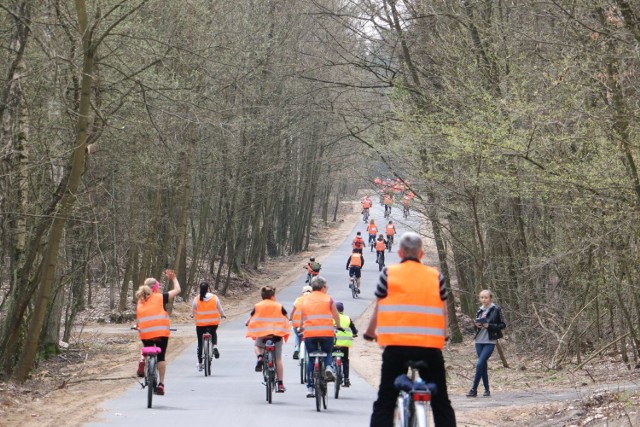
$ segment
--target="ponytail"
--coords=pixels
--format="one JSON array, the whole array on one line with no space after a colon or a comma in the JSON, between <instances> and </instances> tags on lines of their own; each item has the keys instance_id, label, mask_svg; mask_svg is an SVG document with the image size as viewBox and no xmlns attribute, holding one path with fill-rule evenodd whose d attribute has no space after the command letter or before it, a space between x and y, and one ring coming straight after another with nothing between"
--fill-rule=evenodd
<instances>
[{"instance_id":1,"label":"ponytail","mask_svg":"<svg viewBox=\"0 0 640 427\"><path fill-rule=\"evenodd\" d=\"M200 288L199 293L200 291L199 297L200 301L204 301L204 297L205 298L207 293L209 290L209 285L207 282L204 282L200 283Z\"/></svg>"}]
</instances>

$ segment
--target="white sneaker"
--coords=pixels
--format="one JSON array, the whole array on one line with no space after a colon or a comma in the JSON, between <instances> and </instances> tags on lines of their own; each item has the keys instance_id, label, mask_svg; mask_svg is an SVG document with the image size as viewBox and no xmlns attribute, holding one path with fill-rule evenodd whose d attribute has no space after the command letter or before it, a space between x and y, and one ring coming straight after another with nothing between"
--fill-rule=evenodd
<instances>
[{"instance_id":1,"label":"white sneaker","mask_svg":"<svg viewBox=\"0 0 640 427\"><path fill-rule=\"evenodd\" d=\"M335 376L332 369L329 367L328 366L325 370L325 375L327 382L331 382L335 381Z\"/></svg>"},{"instance_id":2,"label":"white sneaker","mask_svg":"<svg viewBox=\"0 0 640 427\"><path fill-rule=\"evenodd\" d=\"M307 398L313 398L315 397L315 393L313 388L312 387L308 387L307 390Z\"/></svg>"},{"instance_id":3,"label":"white sneaker","mask_svg":"<svg viewBox=\"0 0 640 427\"><path fill-rule=\"evenodd\" d=\"M198 371L202 371L203 369L203 363L198 363L197 366Z\"/></svg>"}]
</instances>

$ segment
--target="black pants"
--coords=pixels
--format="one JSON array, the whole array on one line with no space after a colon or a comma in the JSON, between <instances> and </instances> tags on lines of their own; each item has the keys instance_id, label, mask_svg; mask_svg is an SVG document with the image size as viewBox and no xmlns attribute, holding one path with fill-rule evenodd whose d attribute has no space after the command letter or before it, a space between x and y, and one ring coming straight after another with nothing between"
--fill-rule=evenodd
<instances>
[{"instance_id":1,"label":"black pants","mask_svg":"<svg viewBox=\"0 0 640 427\"><path fill-rule=\"evenodd\" d=\"M198 362L202 364L202 341L203 341L202 337L205 332L211 333L212 337L212 344L217 345L217 332L218 325L210 325L206 326L196 326L197 337L198 343L197 348L197 352Z\"/></svg>"},{"instance_id":2,"label":"black pants","mask_svg":"<svg viewBox=\"0 0 640 427\"><path fill-rule=\"evenodd\" d=\"M455 414L448 396L446 382L446 373L442 351L438 349L418 347L396 346L388 346L384 349L382 357L381 379L377 399L374 403L370 427L391 427L393 423L394 410L399 392L394 386L394 381L397 376L406 373L405 363L409 361L423 361L427 362L427 368L420 370L420 374L426 383L436 383L437 391L432 397L431 403L436 427L456 427Z\"/></svg>"}]
</instances>

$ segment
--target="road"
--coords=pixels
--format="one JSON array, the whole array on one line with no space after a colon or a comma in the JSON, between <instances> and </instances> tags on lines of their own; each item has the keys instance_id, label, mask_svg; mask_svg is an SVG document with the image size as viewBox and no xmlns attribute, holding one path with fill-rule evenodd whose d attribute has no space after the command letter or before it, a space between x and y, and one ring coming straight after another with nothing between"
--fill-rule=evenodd
<instances>
[{"instance_id":1,"label":"road","mask_svg":"<svg viewBox=\"0 0 640 427\"><path fill-rule=\"evenodd\" d=\"M306 427L336 425L367 426L376 391L352 370L350 388L341 390L339 400L330 395L328 410L316 413L315 400L306 398L306 387L300 383L298 363L292 359L294 344L293 336L283 348L285 394L274 394L272 404L267 404L261 374L254 372L255 360L252 340L244 337L246 316L225 322L218 328L218 341L221 357L213 361L212 376L207 377L196 369L196 348L194 327L194 344L168 364L165 396L155 396L152 409L146 409L146 390L135 384L118 398L106 402L97 422L87 424L91 426L126 426L150 424L156 426L207 423L223 426L253 426L257 422L285 426L302 421ZM375 256L368 248L364 250L365 265L363 271L361 298L353 299L347 285L348 276L344 266L351 251L351 242L357 231L361 231L366 241L366 225L360 220L347 238L327 257L318 260L322 265L321 275L327 279L329 285L328 292L335 300L344 302L346 314L356 319L372 302L378 271ZM306 274L302 274L297 280L278 292L276 298L290 311L304 284ZM396 206L392 217L399 233L416 224L410 222L404 225L401 220L401 210ZM383 209L377 204L372 209L372 215L380 230L384 229ZM391 253L387 253L387 264L398 262L396 243ZM379 366L371 366L377 371Z\"/></svg>"}]
</instances>

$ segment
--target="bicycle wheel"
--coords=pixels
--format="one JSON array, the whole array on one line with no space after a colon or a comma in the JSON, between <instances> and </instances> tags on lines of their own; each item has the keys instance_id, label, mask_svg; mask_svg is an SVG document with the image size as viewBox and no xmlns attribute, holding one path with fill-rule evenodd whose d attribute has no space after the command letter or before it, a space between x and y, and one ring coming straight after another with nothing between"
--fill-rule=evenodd
<instances>
[{"instance_id":1,"label":"bicycle wheel","mask_svg":"<svg viewBox=\"0 0 640 427\"><path fill-rule=\"evenodd\" d=\"M354 299L357 298L357 289L355 280L352 280L350 286L352 292L352 296Z\"/></svg>"},{"instance_id":2,"label":"bicycle wheel","mask_svg":"<svg viewBox=\"0 0 640 427\"><path fill-rule=\"evenodd\" d=\"M155 391L156 385L156 380L157 368L156 366L157 358L148 356L146 361L147 371L146 373L147 377L147 408L152 408L153 395Z\"/></svg>"},{"instance_id":3,"label":"bicycle wheel","mask_svg":"<svg viewBox=\"0 0 640 427\"><path fill-rule=\"evenodd\" d=\"M273 372L268 372L266 384L266 394L268 403L271 404L272 402L272 398L274 387L274 377Z\"/></svg>"},{"instance_id":4,"label":"bicycle wheel","mask_svg":"<svg viewBox=\"0 0 640 427\"><path fill-rule=\"evenodd\" d=\"M326 411L327 408L328 398L328 385L326 381L327 380L322 379L321 381L322 399L322 403L323 407Z\"/></svg>"},{"instance_id":5,"label":"bicycle wheel","mask_svg":"<svg viewBox=\"0 0 640 427\"><path fill-rule=\"evenodd\" d=\"M393 243L393 236L389 236L388 243L388 251L390 254L391 250Z\"/></svg>"},{"instance_id":6,"label":"bicycle wheel","mask_svg":"<svg viewBox=\"0 0 640 427\"><path fill-rule=\"evenodd\" d=\"M322 389L320 383L319 373L314 373L314 392L315 394L316 408L319 413L321 409L322 393Z\"/></svg>"},{"instance_id":7,"label":"bicycle wheel","mask_svg":"<svg viewBox=\"0 0 640 427\"><path fill-rule=\"evenodd\" d=\"M428 427L428 411L425 402L414 402L414 418L413 427Z\"/></svg>"},{"instance_id":8,"label":"bicycle wheel","mask_svg":"<svg viewBox=\"0 0 640 427\"><path fill-rule=\"evenodd\" d=\"M340 362L336 361L335 370L336 371L334 389L334 398L337 399L339 398L339 394L341 385L343 380L342 370L342 366Z\"/></svg>"},{"instance_id":9,"label":"bicycle wheel","mask_svg":"<svg viewBox=\"0 0 640 427\"><path fill-rule=\"evenodd\" d=\"M408 415L406 411L405 404L404 393L400 393L396 401L396 405L394 413L394 424L393 422L394 427L408 427Z\"/></svg>"},{"instance_id":10,"label":"bicycle wheel","mask_svg":"<svg viewBox=\"0 0 640 427\"><path fill-rule=\"evenodd\" d=\"M204 375L206 376L210 376L211 374L210 370L211 364L211 350L210 345L211 343L209 339L205 339L203 343L203 353L204 371Z\"/></svg>"}]
</instances>

